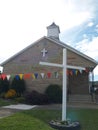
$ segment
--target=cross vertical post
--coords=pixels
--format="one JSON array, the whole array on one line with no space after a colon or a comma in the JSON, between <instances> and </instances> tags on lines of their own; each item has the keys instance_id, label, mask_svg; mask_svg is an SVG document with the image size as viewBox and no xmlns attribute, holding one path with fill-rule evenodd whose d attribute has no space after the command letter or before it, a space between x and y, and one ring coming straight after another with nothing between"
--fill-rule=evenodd
<instances>
[{"instance_id":1,"label":"cross vertical post","mask_svg":"<svg viewBox=\"0 0 98 130\"><path fill-rule=\"evenodd\" d=\"M85 70L85 68L83 67L75 66L67 65L67 51L65 47L63 50L63 64L58 64L45 62L41 62L38 64L43 65L55 67L59 67L63 69L63 88L62 92L63 90L62 95L63 93L62 98L62 121L66 121L66 115L67 111L66 113L67 109L67 106L66 108L67 105L66 106L67 103L67 73L66 72L67 68L74 69Z\"/></svg>"},{"instance_id":2,"label":"cross vertical post","mask_svg":"<svg viewBox=\"0 0 98 130\"><path fill-rule=\"evenodd\" d=\"M67 97L67 80L66 67L67 63L65 62L67 62L66 57L67 59L66 54L66 49L63 49L63 91L62 95L63 93L62 98L62 120L66 120L66 113L67 109L66 111Z\"/></svg>"}]
</instances>

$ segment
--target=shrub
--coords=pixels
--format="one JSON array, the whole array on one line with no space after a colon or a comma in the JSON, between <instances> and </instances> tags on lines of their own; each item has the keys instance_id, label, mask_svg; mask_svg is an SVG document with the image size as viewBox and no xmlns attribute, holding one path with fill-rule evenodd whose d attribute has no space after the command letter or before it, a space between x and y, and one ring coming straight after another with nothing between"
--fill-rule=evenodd
<instances>
[{"instance_id":1,"label":"shrub","mask_svg":"<svg viewBox=\"0 0 98 130\"><path fill-rule=\"evenodd\" d=\"M18 103L25 103L25 97L16 97L14 100Z\"/></svg>"},{"instance_id":2,"label":"shrub","mask_svg":"<svg viewBox=\"0 0 98 130\"><path fill-rule=\"evenodd\" d=\"M10 84L8 80L6 79L8 78L2 79L1 77L0 82L0 94L7 92L9 90L9 86Z\"/></svg>"},{"instance_id":3,"label":"shrub","mask_svg":"<svg viewBox=\"0 0 98 130\"><path fill-rule=\"evenodd\" d=\"M16 91L12 89L9 89L7 93L5 94L5 98L14 98L16 95Z\"/></svg>"},{"instance_id":4,"label":"shrub","mask_svg":"<svg viewBox=\"0 0 98 130\"><path fill-rule=\"evenodd\" d=\"M48 97L50 102L53 103L61 103L62 101L62 87L56 84L52 84L50 85L46 88L45 95L46 93Z\"/></svg>"},{"instance_id":5,"label":"shrub","mask_svg":"<svg viewBox=\"0 0 98 130\"><path fill-rule=\"evenodd\" d=\"M15 90L17 92L17 96L21 96L22 93L23 95L24 90L25 92L26 86L24 79L17 78L19 79L15 78L14 78L11 83L11 84L10 88Z\"/></svg>"},{"instance_id":6,"label":"shrub","mask_svg":"<svg viewBox=\"0 0 98 130\"><path fill-rule=\"evenodd\" d=\"M1 77L0 79L0 95L2 93L3 83L3 79Z\"/></svg>"},{"instance_id":7,"label":"shrub","mask_svg":"<svg viewBox=\"0 0 98 130\"><path fill-rule=\"evenodd\" d=\"M49 103L49 101L47 95L43 94L40 93L34 90L33 91L27 94L26 93L25 99L26 97L26 103L29 104L36 105L40 105Z\"/></svg>"}]
</instances>

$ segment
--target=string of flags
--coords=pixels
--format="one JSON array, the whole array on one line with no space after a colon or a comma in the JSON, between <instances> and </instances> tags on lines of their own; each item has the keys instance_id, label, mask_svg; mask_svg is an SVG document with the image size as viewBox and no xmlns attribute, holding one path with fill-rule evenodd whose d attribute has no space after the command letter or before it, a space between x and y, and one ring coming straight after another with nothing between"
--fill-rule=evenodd
<instances>
[{"instance_id":1,"label":"string of flags","mask_svg":"<svg viewBox=\"0 0 98 130\"><path fill-rule=\"evenodd\" d=\"M3 81L6 77L8 80L15 78L18 80L19 79L30 79L30 78L34 79L43 78L41 79L48 78L59 78L60 74L61 76L63 72L62 71L60 72L51 72L43 73L45 72L39 73L35 72L37 73L32 73L18 74L3 74L5 73L0 74L0 80L2 77ZM81 74L84 72L88 73L90 71L88 69L82 70L76 70L74 69L70 70L72 69L67 69L67 76L71 75L70 76Z\"/></svg>"}]
</instances>

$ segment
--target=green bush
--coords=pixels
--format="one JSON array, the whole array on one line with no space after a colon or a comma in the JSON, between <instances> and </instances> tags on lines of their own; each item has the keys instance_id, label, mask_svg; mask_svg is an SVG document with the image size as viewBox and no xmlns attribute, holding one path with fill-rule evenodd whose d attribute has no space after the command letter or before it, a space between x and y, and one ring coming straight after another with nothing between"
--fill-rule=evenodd
<instances>
[{"instance_id":1,"label":"green bush","mask_svg":"<svg viewBox=\"0 0 98 130\"><path fill-rule=\"evenodd\" d=\"M46 89L45 94L47 94L48 97L50 102L53 103L61 103L62 101L62 87L60 85L54 84L49 85Z\"/></svg>"},{"instance_id":2,"label":"green bush","mask_svg":"<svg viewBox=\"0 0 98 130\"><path fill-rule=\"evenodd\" d=\"M10 88L15 90L17 94L18 97L19 95L19 97L23 94L26 89L26 85L24 79L17 78L19 79L15 78L14 78L11 83Z\"/></svg>"},{"instance_id":3,"label":"green bush","mask_svg":"<svg viewBox=\"0 0 98 130\"><path fill-rule=\"evenodd\" d=\"M26 102L27 104L36 105L42 105L50 103L49 102L47 95L45 94L40 93L34 90L30 92L28 92L25 96Z\"/></svg>"},{"instance_id":4,"label":"green bush","mask_svg":"<svg viewBox=\"0 0 98 130\"><path fill-rule=\"evenodd\" d=\"M2 93L3 85L3 80L4 79L0 78L0 95Z\"/></svg>"},{"instance_id":5,"label":"green bush","mask_svg":"<svg viewBox=\"0 0 98 130\"><path fill-rule=\"evenodd\" d=\"M25 97L17 97L13 100L15 100L15 102L20 103L25 103Z\"/></svg>"},{"instance_id":6,"label":"green bush","mask_svg":"<svg viewBox=\"0 0 98 130\"><path fill-rule=\"evenodd\" d=\"M10 82L6 79L8 78L2 79L1 77L0 82L0 95L1 95L7 92L9 89Z\"/></svg>"}]
</instances>

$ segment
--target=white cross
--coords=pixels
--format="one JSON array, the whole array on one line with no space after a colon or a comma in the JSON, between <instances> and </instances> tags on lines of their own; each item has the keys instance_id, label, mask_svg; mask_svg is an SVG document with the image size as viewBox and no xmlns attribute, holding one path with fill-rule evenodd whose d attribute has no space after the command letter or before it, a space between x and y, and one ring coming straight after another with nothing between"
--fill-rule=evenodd
<instances>
[{"instance_id":1,"label":"white cross","mask_svg":"<svg viewBox=\"0 0 98 130\"><path fill-rule=\"evenodd\" d=\"M85 70L85 68L83 67L75 66L71 66L67 65L67 55L66 57L67 53L66 55L66 49L63 49L63 64L57 64L45 62L41 62L38 64L51 66L58 67L64 68L63 69L63 92L62 96L63 94L62 101L62 120L66 120L66 110L67 96L67 79L66 70L67 68L74 69Z\"/></svg>"},{"instance_id":2,"label":"white cross","mask_svg":"<svg viewBox=\"0 0 98 130\"><path fill-rule=\"evenodd\" d=\"M44 58L46 56L44 55L48 52L47 51L45 48L41 51L43 55Z\"/></svg>"}]
</instances>

